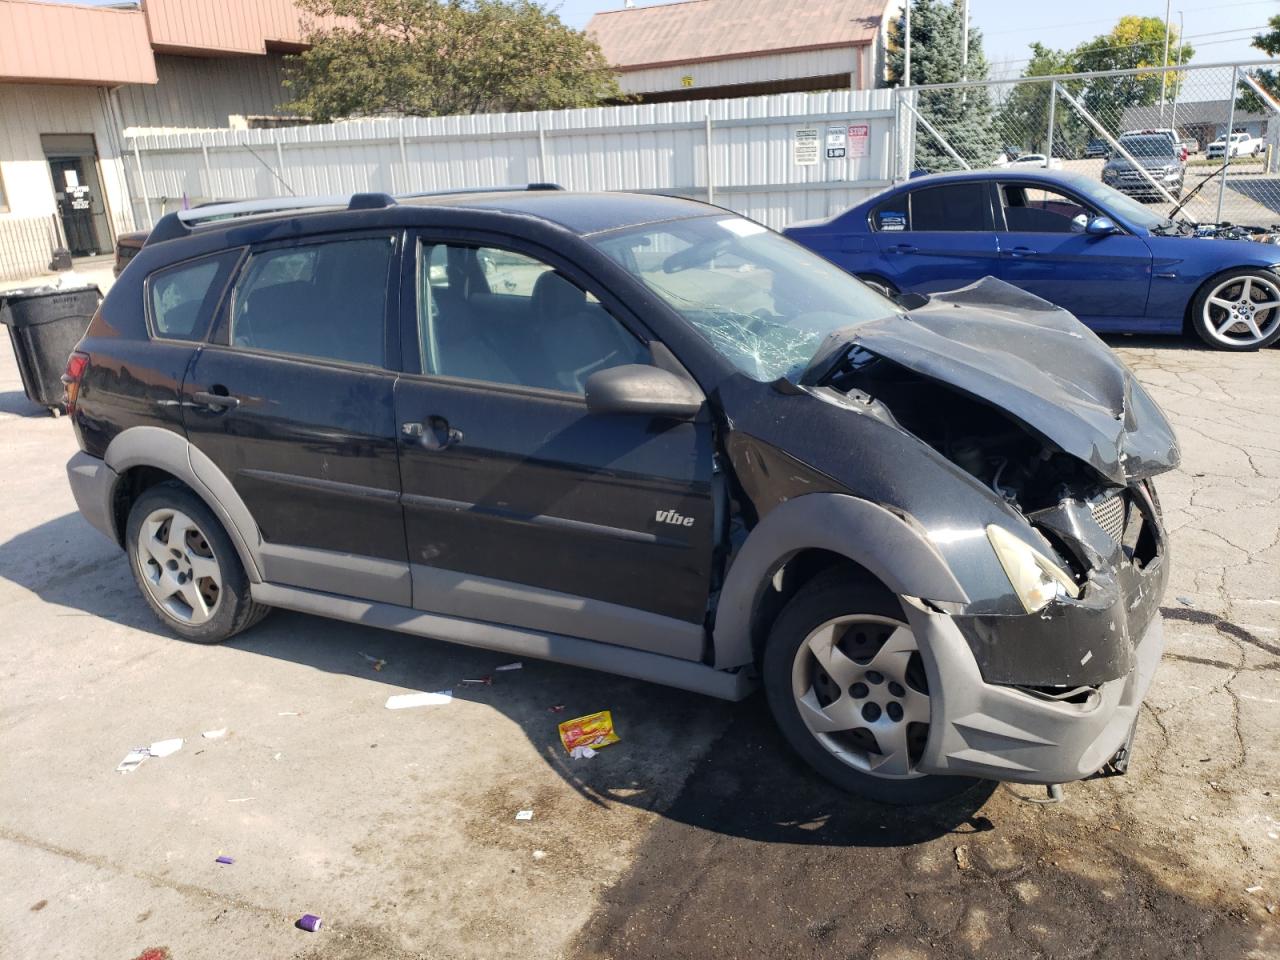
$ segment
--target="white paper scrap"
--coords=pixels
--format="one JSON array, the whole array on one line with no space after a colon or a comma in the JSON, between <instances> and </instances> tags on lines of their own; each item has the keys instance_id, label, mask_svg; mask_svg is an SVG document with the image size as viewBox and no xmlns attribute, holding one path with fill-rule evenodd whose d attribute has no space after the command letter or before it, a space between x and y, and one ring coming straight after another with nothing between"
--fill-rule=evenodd
<instances>
[{"instance_id":1,"label":"white paper scrap","mask_svg":"<svg viewBox=\"0 0 1280 960\"><path fill-rule=\"evenodd\" d=\"M451 702L452 698L452 689L438 692L419 692L407 694L395 695L388 698L385 705L387 709L402 709L422 706L441 705Z\"/></svg>"},{"instance_id":2,"label":"white paper scrap","mask_svg":"<svg viewBox=\"0 0 1280 960\"><path fill-rule=\"evenodd\" d=\"M224 727L219 729L206 731L202 732L202 737L206 739L216 739L224 737L229 729Z\"/></svg>"},{"instance_id":3,"label":"white paper scrap","mask_svg":"<svg viewBox=\"0 0 1280 960\"><path fill-rule=\"evenodd\" d=\"M571 758L576 759L589 759L595 756L596 752L591 746L585 745L580 745L574 747L570 754Z\"/></svg>"},{"instance_id":4,"label":"white paper scrap","mask_svg":"<svg viewBox=\"0 0 1280 960\"><path fill-rule=\"evenodd\" d=\"M143 763L151 755L146 748L135 748L129 752L116 768L117 772L126 773L131 772Z\"/></svg>"},{"instance_id":5,"label":"white paper scrap","mask_svg":"<svg viewBox=\"0 0 1280 960\"><path fill-rule=\"evenodd\" d=\"M533 810L524 810L518 811L515 817L516 821L530 821L533 817Z\"/></svg>"},{"instance_id":6,"label":"white paper scrap","mask_svg":"<svg viewBox=\"0 0 1280 960\"><path fill-rule=\"evenodd\" d=\"M175 738L166 740L154 742L149 746L149 753L151 757L159 758L166 757L180 750L184 744L184 740L180 738Z\"/></svg>"},{"instance_id":7,"label":"white paper scrap","mask_svg":"<svg viewBox=\"0 0 1280 960\"><path fill-rule=\"evenodd\" d=\"M495 667L495 672L511 671L523 669L523 662L515 662Z\"/></svg>"}]
</instances>

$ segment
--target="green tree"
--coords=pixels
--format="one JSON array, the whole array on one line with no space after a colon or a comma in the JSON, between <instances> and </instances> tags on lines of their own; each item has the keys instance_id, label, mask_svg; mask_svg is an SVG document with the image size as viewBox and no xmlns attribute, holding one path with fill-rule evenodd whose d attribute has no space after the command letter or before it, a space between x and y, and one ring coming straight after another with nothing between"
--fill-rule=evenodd
<instances>
[{"instance_id":1,"label":"green tree","mask_svg":"<svg viewBox=\"0 0 1280 960\"><path fill-rule=\"evenodd\" d=\"M981 31L972 28L968 32L968 63L962 68L963 35L960 3L945 0L911 0L912 54L910 84L917 85L988 79L988 66L982 47ZM989 88L979 86L938 90L920 90L916 105L918 110L942 135L956 152L973 166L986 166L997 156L1000 146L995 127ZM915 167L932 171L955 169L958 165L934 138L920 126L916 140ZM887 68L890 85L903 84L905 19L901 14L890 25L890 41Z\"/></svg>"},{"instance_id":2,"label":"green tree","mask_svg":"<svg viewBox=\"0 0 1280 960\"><path fill-rule=\"evenodd\" d=\"M1273 58L1280 55L1280 13L1268 19L1269 31L1254 36L1251 46ZM1280 72L1270 69L1257 69L1250 71L1253 78L1276 100L1280 100ZM1237 110L1256 113L1270 113L1254 90L1241 88L1245 90L1237 100ZM1280 122L1280 118L1273 118L1271 122Z\"/></svg>"},{"instance_id":3,"label":"green tree","mask_svg":"<svg viewBox=\"0 0 1280 960\"><path fill-rule=\"evenodd\" d=\"M314 19L306 37L311 48L290 60L286 83L295 96L284 108L323 121L346 117L397 114L424 116L582 107L624 97L599 47L582 32L566 27L554 13L534 0L297 0L300 7Z\"/></svg>"},{"instance_id":4,"label":"green tree","mask_svg":"<svg viewBox=\"0 0 1280 960\"><path fill-rule=\"evenodd\" d=\"M1002 138L1002 146L1011 146L1026 152L1045 152L1048 148L1048 129L1051 82L1017 83L1008 92L1001 103L997 117L997 125ZM1055 156L1073 156L1079 152L1088 136L1078 116L1062 101L1054 110L1054 143L1053 152ZM1073 72L1075 68L1071 53L1053 50L1037 42L1031 44L1032 57L1022 74L1024 78L1043 77ZM1079 81L1070 81L1067 86L1070 93L1078 93Z\"/></svg>"},{"instance_id":5,"label":"green tree","mask_svg":"<svg viewBox=\"0 0 1280 960\"><path fill-rule=\"evenodd\" d=\"M1134 69L1188 62L1194 54L1192 46L1181 43L1176 31L1171 33L1168 59L1164 60L1165 21L1157 17L1122 16L1112 30L1080 45L1072 53L1072 61L1076 71L1085 72ZM1155 105L1160 100L1162 81L1159 72L1126 76L1095 78L1085 84L1082 103L1096 120L1114 134L1122 131L1125 108ZM1166 100L1173 101L1180 78L1176 73L1168 73L1163 85Z\"/></svg>"}]
</instances>

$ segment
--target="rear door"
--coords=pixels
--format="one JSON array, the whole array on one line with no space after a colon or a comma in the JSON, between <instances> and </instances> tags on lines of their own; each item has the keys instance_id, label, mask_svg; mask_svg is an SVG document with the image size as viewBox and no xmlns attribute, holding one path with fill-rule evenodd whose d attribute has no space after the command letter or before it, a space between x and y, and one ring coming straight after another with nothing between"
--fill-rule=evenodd
<instances>
[{"instance_id":1,"label":"rear door","mask_svg":"<svg viewBox=\"0 0 1280 960\"><path fill-rule=\"evenodd\" d=\"M362 232L259 247L251 250L237 277L210 342L201 351L183 385L184 420L190 441L228 477L261 529L263 574L271 582L408 606L410 591L399 488L394 390L399 349L397 308L400 235L389 232Z\"/></svg>"},{"instance_id":2,"label":"rear door","mask_svg":"<svg viewBox=\"0 0 1280 960\"><path fill-rule=\"evenodd\" d=\"M871 225L891 281L902 290L927 293L956 289L996 272L997 252L988 184L984 181L973 180L920 188L896 195L872 210Z\"/></svg>"},{"instance_id":3,"label":"rear door","mask_svg":"<svg viewBox=\"0 0 1280 960\"><path fill-rule=\"evenodd\" d=\"M623 364L655 362L640 324L617 302L589 282L560 256L528 245L469 242L464 235L422 235L411 254L402 287L405 372L395 387L396 420L400 425L400 466L415 606L424 610L595 640L695 660L702 656L715 522L711 423L707 420L678 423L642 415L589 415L583 395L584 380L594 371Z\"/></svg>"},{"instance_id":4,"label":"rear door","mask_svg":"<svg viewBox=\"0 0 1280 960\"><path fill-rule=\"evenodd\" d=\"M1083 199L1056 186L1040 182L1001 182L998 187L999 214L1002 228L998 234L1000 253L999 277L1067 310L1096 329L1127 328L1144 317L1152 272L1152 254L1143 239L1126 233L1098 236L1085 233L1087 222L1102 212Z\"/></svg>"}]
</instances>

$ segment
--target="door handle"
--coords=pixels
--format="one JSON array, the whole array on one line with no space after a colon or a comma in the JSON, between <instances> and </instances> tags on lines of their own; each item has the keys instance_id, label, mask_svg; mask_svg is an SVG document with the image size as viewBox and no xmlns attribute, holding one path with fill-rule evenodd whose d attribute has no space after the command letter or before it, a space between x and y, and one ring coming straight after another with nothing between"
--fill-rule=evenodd
<instances>
[{"instance_id":1,"label":"door handle","mask_svg":"<svg viewBox=\"0 0 1280 960\"><path fill-rule=\"evenodd\" d=\"M888 248L890 252L901 254L909 254L917 252L917 246L910 244L903 243L899 244L893 245Z\"/></svg>"},{"instance_id":2,"label":"door handle","mask_svg":"<svg viewBox=\"0 0 1280 960\"><path fill-rule=\"evenodd\" d=\"M424 448L433 451L446 449L461 442L463 438L462 430L451 427L445 418L433 415L420 422L404 422L401 428L402 437L408 442L416 442Z\"/></svg>"},{"instance_id":3,"label":"door handle","mask_svg":"<svg viewBox=\"0 0 1280 960\"><path fill-rule=\"evenodd\" d=\"M210 408L215 412L224 411L238 406L241 402L239 398L224 392L215 392L219 389L215 387L213 392L196 392L192 394L192 401L196 404Z\"/></svg>"},{"instance_id":4,"label":"door handle","mask_svg":"<svg viewBox=\"0 0 1280 960\"><path fill-rule=\"evenodd\" d=\"M1025 257L1034 256L1038 253L1035 249L1024 246L1016 246L1009 251L1011 256L1016 257Z\"/></svg>"}]
</instances>

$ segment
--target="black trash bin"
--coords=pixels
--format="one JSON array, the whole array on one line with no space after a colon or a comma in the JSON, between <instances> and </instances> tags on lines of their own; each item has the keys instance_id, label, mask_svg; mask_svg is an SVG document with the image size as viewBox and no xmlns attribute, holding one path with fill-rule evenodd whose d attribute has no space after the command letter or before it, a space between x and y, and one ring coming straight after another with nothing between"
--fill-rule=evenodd
<instances>
[{"instance_id":1,"label":"black trash bin","mask_svg":"<svg viewBox=\"0 0 1280 960\"><path fill-rule=\"evenodd\" d=\"M0 292L0 322L8 326L26 396L34 402L50 409L55 416L62 412L63 385L61 381L69 355L82 337L101 299L101 294L96 284L81 287L63 288L48 287Z\"/></svg>"}]
</instances>

